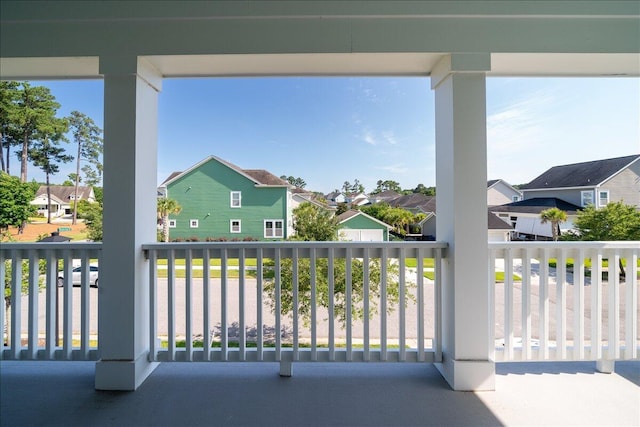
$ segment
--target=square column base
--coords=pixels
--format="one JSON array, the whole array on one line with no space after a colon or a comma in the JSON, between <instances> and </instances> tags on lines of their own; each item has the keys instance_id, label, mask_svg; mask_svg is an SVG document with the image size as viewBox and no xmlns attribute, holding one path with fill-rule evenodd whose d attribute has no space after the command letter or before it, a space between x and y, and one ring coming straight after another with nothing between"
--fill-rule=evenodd
<instances>
[{"instance_id":1,"label":"square column base","mask_svg":"<svg viewBox=\"0 0 640 427\"><path fill-rule=\"evenodd\" d=\"M434 365L449 384L455 391L495 391L495 363L488 360L462 360L446 359L441 363L435 363Z\"/></svg>"},{"instance_id":2,"label":"square column base","mask_svg":"<svg viewBox=\"0 0 640 427\"><path fill-rule=\"evenodd\" d=\"M156 368L160 362L148 362L146 354L133 361L108 361L100 360L96 362L95 381L95 390L109 390L132 391L136 390Z\"/></svg>"}]
</instances>

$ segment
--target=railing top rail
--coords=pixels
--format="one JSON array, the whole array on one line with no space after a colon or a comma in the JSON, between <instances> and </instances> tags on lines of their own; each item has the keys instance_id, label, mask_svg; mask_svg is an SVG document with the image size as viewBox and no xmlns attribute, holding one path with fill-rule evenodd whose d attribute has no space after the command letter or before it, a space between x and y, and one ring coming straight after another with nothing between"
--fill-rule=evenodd
<instances>
[{"instance_id":1,"label":"railing top rail","mask_svg":"<svg viewBox=\"0 0 640 427\"><path fill-rule=\"evenodd\" d=\"M63 250L102 250L102 242L62 242L58 243L48 242L33 242L29 243L21 242L2 242L0 245L0 251L31 250L45 251L50 250L56 251Z\"/></svg>"},{"instance_id":2,"label":"railing top rail","mask_svg":"<svg viewBox=\"0 0 640 427\"><path fill-rule=\"evenodd\" d=\"M349 242L285 241L268 242L263 241L259 242L180 242L160 243L142 244L142 250L178 250L195 249L218 248L247 249L273 248L276 247L285 249L304 248L316 248L320 249L331 248L343 249L350 248L373 248L377 249L382 248L396 249L411 248L440 249L444 249L448 248L448 242L423 242L419 241L411 242Z\"/></svg>"},{"instance_id":3,"label":"railing top rail","mask_svg":"<svg viewBox=\"0 0 640 427\"><path fill-rule=\"evenodd\" d=\"M574 241L552 242L528 241L530 242L489 242L489 250L513 249L515 248L556 249L640 249L640 241Z\"/></svg>"}]
</instances>

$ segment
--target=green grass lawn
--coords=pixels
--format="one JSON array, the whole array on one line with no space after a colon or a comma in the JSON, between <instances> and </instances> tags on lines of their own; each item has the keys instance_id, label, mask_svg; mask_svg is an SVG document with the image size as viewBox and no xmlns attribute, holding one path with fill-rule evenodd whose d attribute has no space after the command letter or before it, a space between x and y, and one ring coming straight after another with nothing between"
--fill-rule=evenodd
<instances>
[{"instance_id":1,"label":"green grass lawn","mask_svg":"<svg viewBox=\"0 0 640 427\"><path fill-rule=\"evenodd\" d=\"M434 268L435 264L435 259L431 258L425 258L423 261L423 267L426 268ZM406 258L405 263L406 267L411 268L416 268L417 266L417 259L415 258Z\"/></svg>"},{"instance_id":2,"label":"green grass lawn","mask_svg":"<svg viewBox=\"0 0 640 427\"><path fill-rule=\"evenodd\" d=\"M567 258L565 264L566 268L573 268L575 261L573 258ZM549 267L556 268L557 266L557 258L549 258ZM585 268L592 268L592 258L587 258L583 261L585 261ZM608 259L603 259L602 267L608 267ZM622 258L622 265L626 267L626 258ZM637 262L638 267L640 267L640 258Z\"/></svg>"},{"instance_id":3,"label":"green grass lawn","mask_svg":"<svg viewBox=\"0 0 640 427\"><path fill-rule=\"evenodd\" d=\"M505 280L505 273L503 272L496 272L495 275L495 281L498 282L504 282ZM512 278L514 282L522 281L522 278L516 274L513 274Z\"/></svg>"}]
</instances>

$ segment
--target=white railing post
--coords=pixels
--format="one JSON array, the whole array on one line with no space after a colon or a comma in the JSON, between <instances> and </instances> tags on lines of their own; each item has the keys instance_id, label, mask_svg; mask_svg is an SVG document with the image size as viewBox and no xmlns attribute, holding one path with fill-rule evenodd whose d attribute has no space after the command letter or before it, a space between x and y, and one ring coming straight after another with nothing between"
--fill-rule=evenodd
<instances>
[{"instance_id":1,"label":"white railing post","mask_svg":"<svg viewBox=\"0 0 640 427\"><path fill-rule=\"evenodd\" d=\"M0 325L1 329L0 340L0 360L4 359L4 353L5 343L8 339L9 332L7 328L8 324L7 319L6 305L5 298L5 288L6 284L4 283L6 271L6 267L5 263L6 259L3 251L0 251L0 280L2 280L2 298L0 301Z\"/></svg>"},{"instance_id":2,"label":"white railing post","mask_svg":"<svg viewBox=\"0 0 640 427\"><path fill-rule=\"evenodd\" d=\"M626 322L625 327L625 359L630 359L637 358L638 315L638 307L636 306L638 299L638 268L637 264L638 260L638 251L634 252L630 252L626 258L625 295L626 306L625 309Z\"/></svg>"},{"instance_id":3,"label":"white railing post","mask_svg":"<svg viewBox=\"0 0 640 427\"><path fill-rule=\"evenodd\" d=\"M15 251L11 254L12 262L11 287L11 329L10 333L11 357L14 359L19 359L22 345L21 342L21 322L22 300L21 296L22 286L22 253L19 251Z\"/></svg>"},{"instance_id":4,"label":"white railing post","mask_svg":"<svg viewBox=\"0 0 640 427\"><path fill-rule=\"evenodd\" d=\"M33 359L37 359L38 335L38 297L39 289L38 284L39 280L38 257L36 251L30 251L28 259L29 259L28 308L28 358Z\"/></svg>"}]
</instances>

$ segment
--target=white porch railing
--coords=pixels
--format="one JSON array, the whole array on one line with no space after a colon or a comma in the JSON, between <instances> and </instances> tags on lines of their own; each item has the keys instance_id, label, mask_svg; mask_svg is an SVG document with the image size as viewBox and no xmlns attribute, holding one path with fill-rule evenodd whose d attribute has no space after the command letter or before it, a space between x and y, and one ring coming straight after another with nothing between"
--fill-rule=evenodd
<instances>
[{"instance_id":1,"label":"white porch railing","mask_svg":"<svg viewBox=\"0 0 640 427\"><path fill-rule=\"evenodd\" d=\"M447 244L439 243L398 243L255 242L244 243L145 244L151 281L150 359L164 361L441 361L440 289L441 285L440 265ZM615 360L637 358L640 341L638 329L638 242L529 242L525 243L490 243L490 272L502 275L490 285L493 360L497 361L540 360ZM5 243L0 246L0 277L7 278L11 288L10 309L0 303L0 317L4 325L1 359L98 360L99 354L97 339L97 289L89 287L89 264L99 263L102 248L100 243ZM82 265L81 286L72 287L71 268ZM433 268L423 268L423 259L434 258ZM356 269L364 281L354 283ZM62 288L56 283L59 276L65 277ZM620 259L626 275L621 277ZM397 300L407 304L391 304Z\"/></svg>"},{"instance_id":2,"label":"white porch railing","mask_svg":"<svg viewBox=\"0 0 640 427\"><path fill-rule=\"evenodd\" d=\"M489 345L495 349L494 361L547 360L606 360L638 358L638 259L640 252L640 242L529 242L525 243L490 243L490 276L504 275L490 284L490 294L493 336ZM626 273L622 277L621 263Z\"/></svg>"},{"instance_id":3,"label":"white porch railing","mask_svg":"<svg viewBox=\"0 0 640 427\"><path fill-rule=\"evenodd\" d=\"M151 303L150 358L155 361L347 361L437 361L441 359L440 319L440 265L446 243L316 242L238 243L149 244L143 247L150 261ZM424 270L423 261L428 258L436 259L431 274ZM416 259L415 268L406 268L408 258ZM407 303L392 304L394 298ZM436 280L425 279L425 273Z\"/></svg>"},{"instance_id":4,"label":"white porch railing","mask_svg":"<svg viewBox=\"0 0 640 427\"><path fill-rule=\"evenodd\" d=\"M80 360L98 360L97 335L97 289L90 289L89 266L93 263L99 264L101 253L101 243L3 243L0 247L0 277L4 286L7 279L11 290L9 312L4 301L0 305L0 317L3 327L3 337L0 355L1 359ZM73 288L72 268L81 266L79 287ZM57 284L61 276L65 278L60 281L61 287Z\"/></svg>"}]
</instances>

